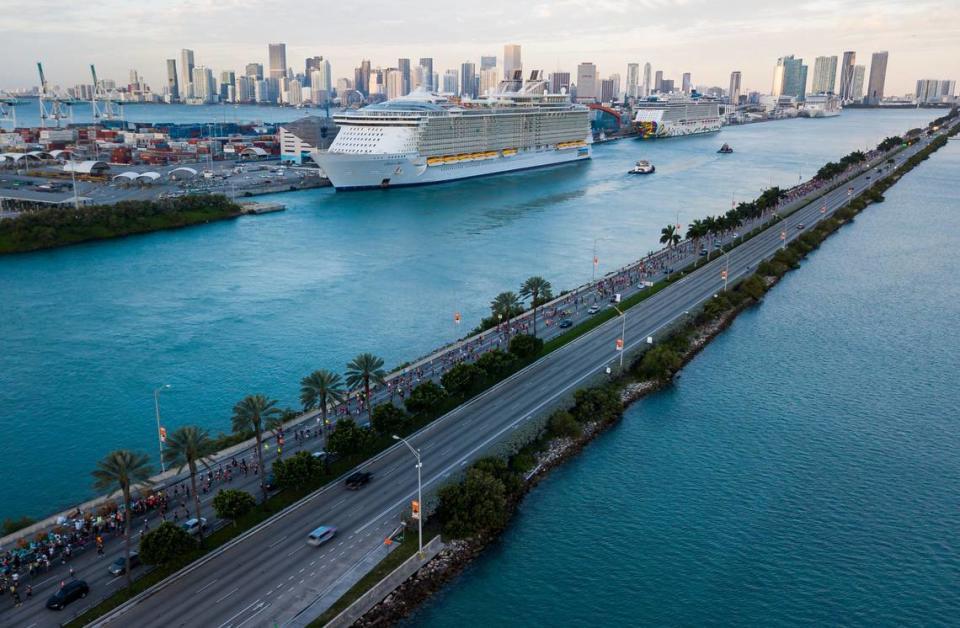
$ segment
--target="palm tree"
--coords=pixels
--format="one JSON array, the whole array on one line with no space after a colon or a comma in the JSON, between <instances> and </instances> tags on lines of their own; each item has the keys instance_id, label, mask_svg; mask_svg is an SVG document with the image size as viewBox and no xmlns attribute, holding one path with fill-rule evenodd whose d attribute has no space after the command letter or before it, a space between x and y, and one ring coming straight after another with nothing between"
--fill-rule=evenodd
<instances>
[{"instance_id":1,"label":"palm tree","mask_svg":"<svg viewBox=\"0 0 960 628\"><path fill-rule=\"evenodd\" d=\"M178 474L185 466L189 467L196 517L198 521L202 521L201 517L200 500L197 490L196 478L198 463L209 469L213 456L214 446L207 430L196 426L184 426L177 429L166 439L164 456L168 465L177 467ZM203 525L199 529L199 542L203 544Z\"/></svg>"},{"instance_id":2,"label":"palm tree","mask_svg":"<svg viewBox=\"0 0 960 628\"><path fill-rule=\"evenodd\" d=\"M681 241L681 237L677 230L676 225L670 224L663 228L661 231L660 244L666 244L671 248Z\"/></svg>"},{"instance_id":3,"label":"palm tree","mask_svg":"<svg viewBox=\"0 0 960 628\"><path fill-rule=\"evenodd\" d=\"M98 462L92 474L94 478L94 487L99 491L114 491L118 486L123 495L124 503L124 532L126 568L125 572L127 587L131 584L130 567L130 529L133 521L131 505L131 487L138 484L145 485L151 484L152 467L146 454L127 450L116 450L111 452Z\"/></svg>"},{"instance_id":4,"label":"palm tree","mask_svg":"<svg viewBox=\"0 0 960 628\"><path fill-rule=\"evenodd\" d=\"M328 370L322 369L313 372L301 380L301 392L300 399L305 410L311 410L319 407L321 413L323 430L327 425L327 414L328 406L332 403L341 403L344 398L344 393L341 376Z\"/></svg>"},{"instance_id":5,"label":"palm tree","mask_svg":"<svg viewBox=\"0 0 960 628\"><path fill-rule=\"evenodd\" d=\"M267 492L265 479L266 471L263 463L262 452L262 432L265 424L273 417L280 413L276 405L278 400L272 400L261 394L247 396L235 405L233 410L232 425L233 432L241 432L251 429L255 432L256 448L263 500L267 501Z\"/></svg>"},{"instance_id":6,"label":"palm tree","mask_svg":"<svg viewBox=\"0 0 960 628\"><path fill-rule=\"evenodd\" d=\"M536 319L538 306L543 302L547 301L552 298L552 287L549 281L541 276L532 276L523 283L520 290L520 295L525 298L530 297L533 308L533 334L536 338Z\"/></svg>"},{"instance_id":7,"label":"palm tree","mask_svg":"<svg viewBox=\"0 0 960 628\"><path fill-rule=\"evenodd\" d=\"M492 312L494 316L500 315L503 319L508 320L522 307L520 299L517 294L511 291L507 291L497 295L490 305Z\"/></svg>"},{"instance_id":8,"label":"palm tree","mask_svg":"<svg viewBox=\"0 0 960 628\"><path fill-rule=\"evenodd\" d=\"M353 359L347 366L346 381L351 388L363 387L368 414L368 419L372 418L372 407L370 391L371 383L378 384L383 384L386 373L382 368L384 363L382 359L370 353L362 353Z\"/></svg>"}]
</instances>

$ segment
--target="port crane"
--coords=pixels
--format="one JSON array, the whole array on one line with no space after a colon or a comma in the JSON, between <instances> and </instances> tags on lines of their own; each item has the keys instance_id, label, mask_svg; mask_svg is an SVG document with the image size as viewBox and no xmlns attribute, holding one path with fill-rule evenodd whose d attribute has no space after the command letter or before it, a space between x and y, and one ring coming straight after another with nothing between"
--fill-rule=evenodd
<instances>
[{"instance_id":1,"label":"port crane","mask_svg":"<svg viewBox=\"0 0 960 628\"><path fill-rule=\"evenodd\" d=\"M61 120L72 121L73 115L72 108L75 103L72 99L64 97L50 89L45 77L41 61L37 65L40 81L39 108L40 106L40 120L41 128L45 128L48 119L53 120L58 128L61 126Z\"/></svg>"},{"instance_id":2,"label":"port crane","mask_svg":"<svg viewBox=\"0 0 960 628\"><path fill-rule=\"evenodd\" d=\"M97 77L95 66L91 63L90 68L93 81L93 86L91 100L92 114L95 121L103 120L123 119L123 101L119 100L112 92L109 94Z\"/></svg>"},{"instance_id":3,"label":"port crane","mask_svg":"<svg viewBox=\"0 0 960 628\"><path fill-rule=\"evenodd\" d=\"M5 124L11 124L13 129L17 128L16 107L24 103L15 97L0 93L0 128Z\"/></svg>"}]
</instances>

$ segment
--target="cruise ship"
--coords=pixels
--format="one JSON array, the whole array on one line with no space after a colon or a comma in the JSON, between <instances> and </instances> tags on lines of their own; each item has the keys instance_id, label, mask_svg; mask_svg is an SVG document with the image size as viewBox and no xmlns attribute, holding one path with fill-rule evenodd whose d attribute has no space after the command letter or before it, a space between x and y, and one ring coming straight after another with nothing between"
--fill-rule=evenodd
<instances>
[{"instance_id":1,"label":"cruise ship","mask_svg":"<svg viewBox=\"0 0 960 628\"><path fill-rule=\"evenodd\" d=\"M840 115L842 108L840 99L836 95L820 93L821 94L812 94L807 96L800 111L799 115L812 118L832 117Z\"/></svg>"},{"instance_id":2,"label":"cruise ship","mask_svg":"<svg viewBox=\"0 0 960 628\"><path fill-rule=\"evenodd\" d=\"M717 132L722 127L718 101L698 98L667 96L654 96L634 103L634 124L640 137L644 139L675 137L697 134Z\"/></svg>"},{"instance_id":3,"label":"cruise ship","mask_svg":"<svg viewBox=\"0 0 960 628\"><path fill-rule=\"evenodd\" d=\"M540 71L533 71L525 82L520 70L503 82L487 97L453 102L439 94L417 90L405 96L333 116L340 129L329 150L314 152L314 159L337 190L385 188L436 183L585 160L591 157L591 136L588 107L571 102L567 94L550 94Z\"/></svg>"}]
</instances>

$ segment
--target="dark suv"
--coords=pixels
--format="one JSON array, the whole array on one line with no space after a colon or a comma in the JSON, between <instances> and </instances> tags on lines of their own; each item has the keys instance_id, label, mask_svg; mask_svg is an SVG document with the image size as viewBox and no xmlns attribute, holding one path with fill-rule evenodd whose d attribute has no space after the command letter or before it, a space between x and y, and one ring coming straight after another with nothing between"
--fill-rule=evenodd
<instances>
[{"instance_id":1,"label":"dark suv","mask_svg":"<svg viewBox=\"0 0 960 628\"><path fill-rule=\"evenodd\" d=\"M359 472L359 471L350 475L346 480L346 488L352 490L356 490L369 483L372 477L372 473L368 472Z\"/></svg>"},{"instance_id":2,"label":"dark suv","mask_svg":"<svg viewBox=\"0 0 960 628\"><path fill-rule=\"evenodd\" d=\"M72 580L68 582L47 600L46 607L55 610L62 610L65 606L78 599L86 597L90 589L86 582L81 580Z\"/></svg>"}]
</instances>

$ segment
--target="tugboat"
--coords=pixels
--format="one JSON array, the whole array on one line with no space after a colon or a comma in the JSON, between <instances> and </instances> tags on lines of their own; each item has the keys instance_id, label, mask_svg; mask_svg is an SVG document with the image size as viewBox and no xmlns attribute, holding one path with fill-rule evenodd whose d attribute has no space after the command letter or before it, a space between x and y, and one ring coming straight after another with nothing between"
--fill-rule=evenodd
<instances>
[{"instance_id":1,"label":"tugboat","mask_svg":"<svg viewBox=\"0 0 960 628\"><path fill-rule=\"evenodd\" d=\"M649 161L645 160L641 160L636 162L635 166L629 171L629 174L650 174L655 172L655 167Z\"/></svg>"},{"instance_id":2,"label":"tugboat","mask_svg":"<svg viewBox=\"0 0 960 628\"><path fill-rule=\"evenodd\" d=\"M718 153L725 154L733 153L734 152L732 148L726 143L724 143L718 151Z\"/></svg>"}]
</instances>

